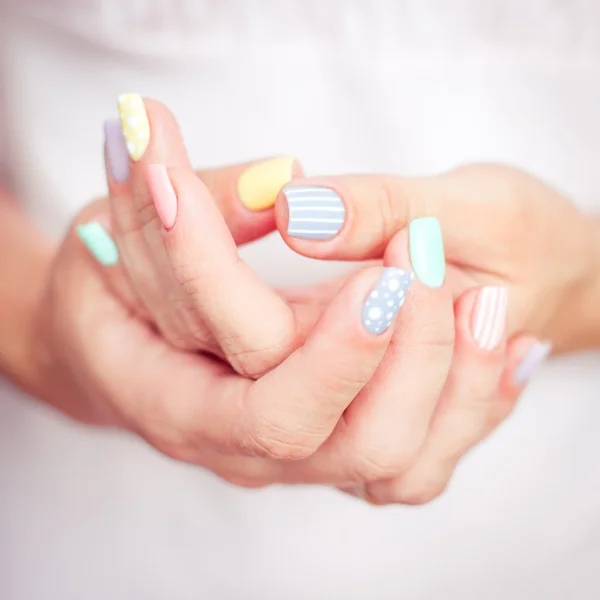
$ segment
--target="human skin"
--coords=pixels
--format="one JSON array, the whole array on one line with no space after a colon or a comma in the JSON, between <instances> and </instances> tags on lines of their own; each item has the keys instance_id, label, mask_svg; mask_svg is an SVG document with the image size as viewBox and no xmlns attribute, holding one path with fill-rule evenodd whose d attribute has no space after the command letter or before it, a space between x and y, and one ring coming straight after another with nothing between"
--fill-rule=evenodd
<instances>
[{"instance_id":1,"label":"human skin","mask_svg":"<svg viewBox=\"0 0 600 600\"><path fill-rule=\"evenodd\" d=\"M133 289L125 265L108 268L96 264L72 230L56 255L47 246L16 262L50 277L30 294L31 312L13 298L24 318L5 326L16 342L13 349L7 344L7 371L28 390L82 421L125 428L141 436L167 454L208 468L240 485L265 485L274 481L328 483L348 489L361 489L378 502L425 502L443 491L459 458L507 416L521 390L511 376L536 339L520 335L507 343L504 335L493 349L482 349L474 341L471 322L480 289L470 289L452 306L453 285L434 290L417 282L387 337L369 337L360 327L359 306L379 273L368 269L353 278L318 323L307 343L299 346L271 372L253 383L231 371L229 365L173 347L121 300ZM185 166L168 170L181 200L184 196L190 209L208 199ZM387 239L386 264L411 270L407 231L401 230L397 237ZM98 202L79 215L78 223L96 219L111 228L107 205ZM178 257L185 263L203 248L182 245ZM176 226L169 231L158 230L160 243L178 234ZM394 392L400 387L408 391L404 405ZM340 285L336 282L326 293L328 302ZM247 412L230 411L241 399ZM120 282L131 287L118 293ZM21 216L13 221L27 227ZM186 226L184 212L178 225ZM147 222L159 223L154 214ZM339 364L348 371L337 373ZM299 390L289 398L289 389Z\"/></svg>"},{"instance_id":2,"label":"human skin","mask_svg":"<svg viewBox=\"0 0 600 600\"><path fill-rule=\"evenodd\" d=\"M441 222L448 264L447 279L456 297L474 285L498 285L507 287L509 295L508 333L526 332L553 343L555 354L597 347L600 343L600 320L597 309L600 293L600 233L597 217L582 214L564 197L545 183L518 169L503 165L466 165L438 176L418 178L373 175L311 178L294 180L286 189L323 187L337 192L345 207L345 219L338 233L325 240L305 239L288 233L289 211L285 193L279 195L276 210L278 227L284 240L295 251L310 257L328 260L360 260L381 258L393 234L417 217L434 216Z\"/></svg>"}]
</instances>

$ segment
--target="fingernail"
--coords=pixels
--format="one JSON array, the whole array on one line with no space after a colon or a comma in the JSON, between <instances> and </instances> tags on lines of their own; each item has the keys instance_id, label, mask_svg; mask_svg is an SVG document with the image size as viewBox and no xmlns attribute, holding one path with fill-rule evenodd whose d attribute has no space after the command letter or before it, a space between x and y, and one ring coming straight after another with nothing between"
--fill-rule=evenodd
<instances>
[{"instance_id":1,"label":"fingernail","mask_svg":"<svg viewBox=\"0 0 600 600\"><path fill-rule=\"evenodd\" d=\"M531 379L536 370L542 365L550 355L552 350L552 343L546 343L538 342L530 349L514 371L513 377L514 383L518 386L525 386Z\"/></svg>"},{"instance_id":2,"label":"fingernail","mask_svg":"<svg viewBox=\"0 0 600 600\"><path fill-rule=\"evenodd\" d=\"M472 316L471 327L472 334L474 339L480 348L485 350L490 351L496 348L500 342L504 334L506 322L507 308L507 289L503 287L486 286L482 288L478 294Z\"/></svg>"},{"instance_id":3,"label":"fingernail","mask_svg":"<svg viewBox=\"0 0 600 600\"><path fill-rule=\"evenodd\" d=\"M126 93L118 96L118 105L122 129L125 140L128 153L132 160L137 161L142 157L148 146L150 138L150 126L143 100L139 94L133 93Z\"/></svg>"},{"instance_id":4,"label":"fingernail","mask_svg":"<svg viewBox=\"0 0 600 600\"><path fill-rule=\"evenodd\" d=\"M394 267L390 267L385 269L381 277L369 295L363 306L362 313L362 324L368 332L377 335L381 334L389 328L403 303L414 278L412 273Z\"/></svg>"},{"instance_id":5,"label":"fingernail","mask_svg":"<svg viewBox=\"0 0 600 600\"><path fill-rule=\"evenodd\" d=\"M286 187L283 192L288 208L288 225L287 232L290 236L307 239L324 240L333 238L343 227L346 212L343 201L335 191L327 187L307 186Z\"/></svg>"},{"instance_id":6,"label":"fingernail","mask_svg":"<svg viewBox=\"0 0 600 600\"><path fill-rule=\"evenodd\" d=\"M410 246L410 255L413 269L417 278L425 285L432 288L438 288L443 285L445 274L445 259L443 242L440 224L436 218L429 217L416 219L411 222L409 230Z\"/></svg>"},{"instance_id":7,"label":"fingernail","mask_svg":"<svg viewBox=\"0 0 600 600\"><path fill-rule=\"evenodd\" d=\"M170 180L166 167L163 165L149 165L147 168L147 181L156 210L165 229L169 230L174 226L177 216L177 198Z\"/></svg>"},{"instance_id":8,"label":"fingernail","mask_svg":"<svg viewBox=\"0 0 600 600\"><path fill-rule=\"evenodd\" d=\"M104 126L106 150L108 166L110 174L113 180L119 183L125 182L129 177L129 162L128 153L121 123L117 120L110 120L105 122Z\"/></svg>"},{"instance_id":9,"label":"fingernail","mask_svg":"<svg viewBox=\"0 0 600 600\"><path fill-rule=\"evenodd\" d=\"M279 157L251 165L240 176L238 182L238 194L241 202L249 209L254 211L263 210L273 206L282 187L292 179L293 169L295 159L291 157Z\"/></svg>"},{"instance_id":10,"label":"fingernail","mask_svg":"<svg viewBox=\"0 0 600 600\"><path fill-rule=\"evenodd\" d=\"M96 259L104 266L113 266L117 264L119 259L119 253L115 243L100 223L96 222L88 223L77 226L77 233L79 237Z\"/></svg>"}]
</instances>

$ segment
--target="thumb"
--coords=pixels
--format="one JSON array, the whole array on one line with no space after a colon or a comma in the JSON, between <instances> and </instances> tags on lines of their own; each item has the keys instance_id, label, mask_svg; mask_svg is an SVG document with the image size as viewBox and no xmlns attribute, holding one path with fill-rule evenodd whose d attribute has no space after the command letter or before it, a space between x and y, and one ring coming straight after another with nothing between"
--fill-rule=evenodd
<instances>
[{"instance_id":1,"label":"thumb","mask_svg":"<svg viewBox=\"0 0 600 600\"><path fill-rule=\"evenodd\" d=\"M279 231L287 244L298 253L318 259L359 260L382 258L393 235L421 217L436 217L443 232L447 259L456 264L469 264L478 251L485 248L485 236L481 236L481 220L490 210L481 200L482 185L473 186L473 177L448 173L439 176L418 178L405 178L381 175L357 175L293 180L280 192L276 206L276 218ZM469 242L465 253L465 241Z\"/></svg>"}]
</instances>

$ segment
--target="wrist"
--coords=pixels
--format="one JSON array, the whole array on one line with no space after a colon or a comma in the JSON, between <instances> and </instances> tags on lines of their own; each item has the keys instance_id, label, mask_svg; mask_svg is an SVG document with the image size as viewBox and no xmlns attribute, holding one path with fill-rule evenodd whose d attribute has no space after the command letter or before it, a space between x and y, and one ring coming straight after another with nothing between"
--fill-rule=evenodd
<instances>
[{"instance_id":1,"label":"wrist","mask_svg":"<svg viewBox=\"0 0 600 600\"><path fill-rule=\"evenodd\" d=\"M46 284L52 261L53 252L40 250L35 256L31 256L28 265L28 271L24 279L24 285L20 286L20 294L10 306L7 319L0 323L0 369L17 385L30 394L39 397L44 387L44 372L46 371L40 358L41 338L39 327L39 320Z\"/></svg>"},{"instance_id":2,"label":"wrist","mask_svg":"<svg viewBox=\"0 0 600 600\"><path fill-rule=\"evenodd\" d=\"M34 351L36 344L36 324L45 288L55 251L51 243L38 232L19 209L18 205L6 191L0 189L0 373L4 374L16 384L34 395L39 388L41 379Z\"/></svg>"}]
</instances>

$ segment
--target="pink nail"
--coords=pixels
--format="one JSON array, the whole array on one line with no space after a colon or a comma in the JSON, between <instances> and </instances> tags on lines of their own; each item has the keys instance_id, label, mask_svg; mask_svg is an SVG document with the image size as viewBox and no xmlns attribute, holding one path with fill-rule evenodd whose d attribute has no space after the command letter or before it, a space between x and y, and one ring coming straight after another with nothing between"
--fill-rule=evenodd
<instances>
[{"instance_id":1,"label":"pink nail","mask_svg":"<svg viewBox=\"0 0 600 600\"><path fill-rule=\"evenodd\" d=\"M473 312L471 327L473 337L480 348L489 351L495 349L499 344L505 332L507 309L507 289L503 287L486 286L480 290Z\"/></svg>"},{"instance_id":2,"label":"pink nail","mask_svg":"<svg viewBox=\"0 0 600 600\"><path fill-rule=\"evenodd\" d=\"M165 229L169 230L174 226L177 216L177 198L170 181L166 167L163 165L154 164L156 165L148 165L146 173L147 177L147 181L154 204L159 217Z\"/></svg>"}]
</instances>

